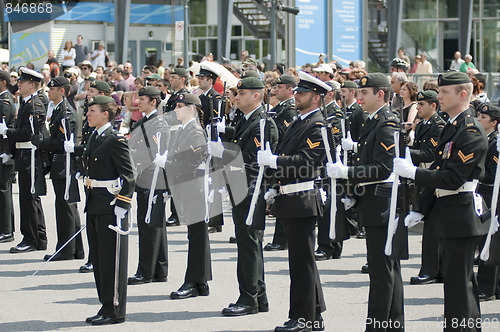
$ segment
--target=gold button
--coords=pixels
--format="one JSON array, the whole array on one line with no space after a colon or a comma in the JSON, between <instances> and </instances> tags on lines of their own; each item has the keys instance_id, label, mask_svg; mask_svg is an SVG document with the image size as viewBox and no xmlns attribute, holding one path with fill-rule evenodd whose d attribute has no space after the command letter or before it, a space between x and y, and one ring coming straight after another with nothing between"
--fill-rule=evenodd
<instances>
[{"instance_id":1,"label":"gold button","mask_svg":"<svg viewBox=\"0 0 500 332\"><path fill-rule=\"evenodd\" d=\"M440 166L437 166L436 169L439 170L440 168Z\"/></svg>"},{"instance_id":2,"label":"gold button","mask_svg":"<svg viewBox=\"0 0 500 332\"><path fill-rule=\"evenodd\" d=\"M360 158L357 158L357 161L360 161Z\"/></svg>"},{"instance_id":3,"label":"gold button","mask_svg":"<svg viewBox=\"0 0 500 332\"><path fill-rule=\"evenodd\" d=\"M97 161L97 158L95 158L95 161Z\"/></svg>"},{"instance_id":4,"label":"gold button","mask_svg":"<svg viewBox=\"0 0 500 332\"><path fill-rule=\"evenodd\" d=\"M442 151L439 151L438 154L441 155L442 153Z\"/></svg>"},{"instance_id":5,"label":"gold button","mask_svg":"<svg viewBox=\"0 0 500 332\"><path fill-rule=\"evenodd\" d=\"M358 147L362 144L358 143ZM365 143L366 145L366 142Z\"/></svg>"},{"instance_id":6,"label":"gold button","mask_svg":"<svg viewBox=\"0 0 500 332\"><path fill-rule=\"evenodd\" d=\"M363 143L366 145L367 143L368 142Z\"/></svg>"}]
</instances>

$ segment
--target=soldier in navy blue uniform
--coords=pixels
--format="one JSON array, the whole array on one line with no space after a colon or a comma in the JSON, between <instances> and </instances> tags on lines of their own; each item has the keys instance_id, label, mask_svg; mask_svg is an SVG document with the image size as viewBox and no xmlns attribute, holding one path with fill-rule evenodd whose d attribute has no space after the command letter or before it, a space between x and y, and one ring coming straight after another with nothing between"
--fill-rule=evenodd
<instances>
[{"instance_id":1,"label":"soldier in navy blue uniform","mask_svg":"<svg viewBox=\"0 0 500 332\"><path fill-rule=\"evenodd\" d=\"M49 125L49 137L43 138L39 135L33 135L31 142L41 150L45 150L49 152L51 164L50 176L52 180L55 196L55 205L57 233L58 238L56 246L56 251L60 249L76 232L80 230L80 218L76 202L80 200L78 187L78 183L74 177L75 172L74 163L70 163L70 182L69 195L67 200L65 199L66 175L66 155L64 149L64 141L74 135L76 126L76 114L67 101L65 96L69 88L70 81L64 77L57 77L48 82L49 92L49 97L55 106ZM74 240L70 242L56 255L50 260L55 261L61 260L84 259L84 254L81 233ZM52 255L46 255L43 259L48 260Z\"/></svg>"},{"instance_id":2,"label":"soldier in navy blue uniform","mask_svg":"<svg viewBox=\"0 0 500 332\"><path fill-rule=\"evenodd\" d=\"M445 123L437 113L439 102L437 98L437 93L433 90L420 91L417 95L417 104L418 115L422 120L416 125L414 142L410 151L413 164L417 166L427 167L434 161L436 150L441 132L445 125ZM410 277L410 283L415 285L426 284L442 281L442 265L440 269L440 262L439 243L438 239L435 235L435 220L428 218L434 201L429 202L424 199L419 206L414 206L422 215L425 220L422 241L422 254L421 258L422 264L418 276ZM427 189L423 187L424 192L423 196L428 197L425 193ZM420 188L417 187L418 194L420 197Z\"/></svg>"},{"instance_id":3,"label":"soldier in navy blue uniform","mask_svg":"<svg viewBox=\"0 0 500 332\"><path fill-rule=\"evenodd\" d=\"M360 225L365 227L366 234L367 257L369 266L370 286L368 304L368 316L366 322L366 331L378 330L377 324L392 324L388 330L395 331L404 331L403 286L399 260L389 258L384 253L388 230L387 226L388 220L382 215L388 208L388 202L387 197L375 195L377 185L383 185L383 181L387 179L391 173L395 145L393 134L399 127L398 120L389 109L388 104L391 89L389 81L386 76L380 73L374 73L361 78L358 93L360 104L369 115L361 132L358 142L348 139L342 139L342 147L347 150L352 150L356 153L354 165L346 166L340 163L327 164L329 177L347 179L362 189L357 190L358 195L357 210Z\"/></svg>"},{"instance_id":4,"label":"soldier in navy blue uniform","mask_svg":"<svg viewBox=\"0 0 500 332\"><path fill-rule=\"evenodd\" d=\"M274 155L268 148L263 152L259 151L258 160L259 165L270 166L274 171L274 178L279 188L271 190L266 194L267 198L277 195L273 207L273 214L282 221L288 244L290 275L291 284L290 289L290 307L288 316L289 320L282 326L277 326L274 331L308 331L312 328L317 331L324 330L324 325L321 313L326 309L314 255L315 232L315 225L318 217L321 213L322 204L319 190L316 186L314 181L318 176L326 156L321 134L321 129L324 125L324 118L320 111L321 99L320 95L330 91L331 87L319 80L305 73L299 72L300 81L295 90L295 105L300 114L296 120L290 125L277 149Z\"/></svg>"},{"instance_id":5,"label":"soldier in navy blue uniform","mask_svg":"<svg viewBox=\"0 0 500 332\"><path fill-rule=\"evenodd\" d=\"M14 240L14 215L12 193L12 176L14 169L14 160L12 160L12 151L8 140L2 135L0 135L0 222L0 243L11 242ZM0 70L0 117L5 123L8 128L14 128L15 120L16 111L13 97L9 90L10 84L10 76L8 72L4 70Z\"/></svg>"},{"instance_id":6,"label":"soldier in navy blue uniform","mask_svg":"<svg viewBox=\"0 0 500 332\"><path fill-rule=\"evenodd\" d=\"M8 140L16 147L14 156L15 160L15 167L18 172L19 180L19 198L21 218L21 232L24 238L18 245L10 249L11 253L27 252L37 250L46 250L47 244L45 221L41 201L39 195L45 194L45 181L42 169L40 152L36 150L35 159L35 193L31 193L31 152L32 148L31 139L32 134L40 134L45 127L46 111L36 92L36 84L44 77L39 73L21 66L21 74L18 79L19 90L22 98L14 128L7 128L4 122L0 123L0 134L7 135ZM30 118L33 120L34 133L31 127Z\"/></svg>"},{"instance_id":7,"label":"soldier in navy blue uniform","mask_svg":"<svg viewBox=\"0 0 500 332\"><path fill-rule=\"evenodd\" d=\"M485 161L488 144L484 129L470 113L468 109L473 87L469 77L464 72L449 72L438 77L439 90L438 99L442 110L448 114L450 118L443 129L437 145L435 159L430 169L418 168L405 159L400 158L394 160L394 172L403 177L414 179L416 185L433 189L428 195L436 195L435 203L428 219L436 219L436 232L443 255L444 279L444 322L446 330L457 329L471 331L481 331L481 326L476 324L481 317L479 303L477 282L473 269L475 251L481 236L488 232L489 223L481 220L480 216L483 206L481 198L475 194L478 179L483 178Z\"/></svg>"},{"instance_id":8,"label":"soldier in navy blue uniform","mask_svg":"<svg viewBox=\"0 0 500 332\"><path fill-rule=\"evenodd\" d=\"M116 253L117 233L107 226L117 226L117 219L121 220L121 228L127 230L129 226L127 213L130 207L135 184L131 158L127 142L124 136L113 130L111 123L120 110L113 98L106 96L97 96L90 100L87 115L89 126L96 128L92 134L86 147L78 146L75 152L74 143L65 143L65 151L83 154L85 173L86 198L87 230L91 260L94 265L94 274L99 300L102 305L97 314L86 319L87 323L94 325L105 325L125 322L127 287L128 236L121 236L120 252ZM118 285L115 285L115 259L119 259ZM114 304L115 292L115 286L117 286L118 301Z\"/></svg>"}]
</instances>

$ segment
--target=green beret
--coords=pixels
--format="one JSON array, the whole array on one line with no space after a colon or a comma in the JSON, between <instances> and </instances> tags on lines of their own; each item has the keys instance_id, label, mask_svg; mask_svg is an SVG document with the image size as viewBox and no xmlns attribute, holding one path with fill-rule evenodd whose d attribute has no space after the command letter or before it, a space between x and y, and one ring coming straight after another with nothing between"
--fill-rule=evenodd
<instances>
[{"instance_id":1,"label":"green beret","mask_svg":"<svg viewBox=\"0 0 500 332\"><path fill-rule=\"evenodd\" d=\"M391 86L389 80L386 75L385 75L381 73L372 73L365 76L360 79L359 87L362 88L369 87L373 87L377 88L382 87L389 87Z\"/></svg>"},{"instance_id":2,"label":"green beret","mask_svg":"<svg viewBox=\"0 0 500 332\"><path fill-rule=\"evenodd\" d=\"M357 84L353 81L347 80L349 81L344 81L341 86L341 88L357 89L358 88L358 84Z\"/></svg>"},{"instance_id":3,"label":"green beret","mask_svg":"<svg viewBox=\"0 0 500 332\"><path fill-rule=\"evenodd\" d=\"M94 77L90 76L85 78L84 77L84 81L88 81L93 82L96 80Z\"/></svg>"},{"instance_id":4,"label":"green beret","mask_svg":"<svg viewBox=\"0 0 500 332\"><path fill-rule=\"evenodd\" d=\"M181 103L183 103L187 105L197 105L201 107L201 101L197 95L189 93L184 93L186 94L181 94L177 97L177 101Z\"/></svg>"},{"instance_id":5,"label":"green beret","mask_svg":"<svg viewBox=\"0 0 500 332\"><path fill-rule=\"evenodd\" d=\"M449 72L439 75L438 80L438 86L456 85L461 84L467 83L471 83L471 81L468 75L464 73L452 71L453 72Z\"/></svg>"},{"instance_id":6,"label":"green beret","mask_svg":"<svg viewBox=\"0 0 500 332\"><path fill-rule=\"evenodd\" d=\"M154 97L156 96L160 96L161 92L160 91L157 87L153 86L148 86L141 88L138 93L139 96L150 96Z\"/></svg>"},{"instance_id":7,"label":"green beret","mask_svg":"<svg viewBox=\"0 0 500 332\"><path fill-rule=\"evenodd\" d=\"M147 80L160 80L162 79L160 75L156 73L153 74L146 77Z\"/></svg>"},{"instance_id":8,"label":"green beret","mask_svg":"<svg viewBox=\"0 0 500 332\"><path fill-rule=\"evenodd\" d=\"M258 72L254 70L244 70L240 76L241 79L249 77L259 78L260 80L260 76Z\"/></svg>"},{"instance_id":9,"label":"green beret","mask_svg":"<svg viewBox=\"0 0 500 332\"><path fill-rule=\"evenodd\" d=\"M427 100L436 99L437 97L437 92L433 90L427 90L423 91L419 91L417 95L417 101L423 101Z\"/></svg>"},{"instance_id":10,"label":"green beret","mask_svg":"<svg viewBox=\"0 0 500 332\"><path fill-rule=\"evenodd\" d=\"M70 85L70 81L65 77L61 76L59 76L52 79L51 79L47 85L47 87L61 87L65 86Z\"/></svg>"},{"instance_id":11,"label":"green beret","mask_svg":"<svg viewBox=\"0 0 500 332\"><path fill-rule=\"evenodd\" d=\"M4 70L0 70L0 80L4 80L8 83L10 84L10 77L11 77L8 71Z\"/></svg>"},{"instance_id":12,"label":"green beret","mask_svg":"<svg viewBox=\"0 0 500 332\"><path fill-rule=\"evenodd\" d=\"M276 79L276 84L286 84L291 85L295 87L297 85L297 81L295 77L290 75L283 75Z\"/></svg>"},{"instance_id":13,"label":"green beret","mask_svg":"<svg viewBox=\"0 0 500 332\"><path fill-rule=\"evenodd\" d=\"M261 89L265 88L263 83L260 79L253 77L246 77L239 81L237 85L237 88L241 90L242 89Z\"/></svg>"},{"instance_id":14,"label":"green beret","mask_svg":"<svg viewBox=\"0 0 500 332\"><path fill-rule=\"evenodd\" d=\"M97 104L99 105L111 103L115 103L115 100L111 97L100 95L92 98L89 103L89 107L94 105Z\"/></svg>"},{"instance_id":15,"label":"green beret","mask_svg":"<svg viewBox=\"0 0 500 332\"><path fill-rule=\"evenodd\" d=\"M93 81L95 82L91 82L90 88L91 87L103 92L111 92L111 89L108 83L104 81L98 80Z\"/></svg>"},{"instance_id":16,"label":"green beret","mask_svg":"<svg viewBox=\"0 0 500 332\"><path fill-rule=\"evenodd\" d=\"M173 68L170 73L173 74L175 74L181 77L186 77L186 79L189 75L189 71L183 68Z\"/></svg>"},{"instance_id":17,"label":"green beret","mask_svg":"<svg viewBox=\"0 0 500 332\"><path fill-rule=\"evenodd\" d=\"M496 106L489 102L483 102L485 103L481 103L477 109L478 112L488 115L491 117L494 117L498 119L500 118L500 107Z\"/></svg>"}]
</instances>

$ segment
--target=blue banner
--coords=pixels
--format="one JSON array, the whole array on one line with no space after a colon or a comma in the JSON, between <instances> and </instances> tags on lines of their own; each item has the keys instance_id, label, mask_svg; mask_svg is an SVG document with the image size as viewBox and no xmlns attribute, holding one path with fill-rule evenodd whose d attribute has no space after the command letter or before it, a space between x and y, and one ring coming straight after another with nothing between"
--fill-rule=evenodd
<instances>
[{"instance_id":1,"label":"blue banner","mask_svg":"<svg viewBox=\"0 0 500 332\"><path fill-rule=\"evenodd\" d=\"M299 67L307 63L316 63L319 59L320 52L321 53L327 54L327 36L326 32L327 23L326 0L297 0L296 5L300 11L296 18L296 65Z\"/></svg>"},{"instance_id":2,"label":"blue banner","mask_svg":"<svg viewBox=\"0 0 500 332\"><path fill-rule=\"evenodd\" d=\"M332 41L332 52L333 60L343 61L343 64L347 64L351 61L362 60L362 0L343 0L341 1L332 1L332 20L333 24Z\"/></svg>"},{"instance_id":3,"label":"blue banner","mask_svg":"<svg viewBox=\"0 0 500 332\"><path fill-rule=\"evenodd\" d=\"M10 62L10 66L18 67L32 61L36 68L42 68L43 64L46 62L50 45L50 32L36 32L34 33L12 33L11 36Z\"/></svg>"}]
</instances>

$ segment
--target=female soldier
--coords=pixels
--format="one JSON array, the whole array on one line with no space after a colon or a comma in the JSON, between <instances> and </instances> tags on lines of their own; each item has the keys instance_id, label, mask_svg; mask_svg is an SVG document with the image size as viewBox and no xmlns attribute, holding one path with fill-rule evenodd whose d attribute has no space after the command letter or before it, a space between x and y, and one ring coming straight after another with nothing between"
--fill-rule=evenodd
<instances>
[{"instance_id":1,"label":"female soldier","mask_svg":"<svg viewBox=\"0 0 500 332\"><path fill-rule=\"evenodd\" d=\"M182 122L181 127L177 130L173 139L168 157L157 155L155 164L166 169L170 188L181 221L188 225L188 261L184 284L176 291L170 294L171 299L181 299L191 297L210 295L207 281L212 280L210 252L208 236L208 225L204 222L205 208L203 185L203 179L201 171L197 171L198 167L206 158L207 152L205 132L200 125L203 118L200 99L195 95L187 93L179 95L175 112L178 120Z\"/></svg>"},{"instance_id":2,"label":"female soldier","mask_svg":"<svg viewBox=\"0 0 500 332\"><path fill-rule=\"evenodd\" d=\"M99 300L103 304L97 315L87 318L86 322L95 325L105 325L125 322L127 283L127 270L128 238L117 234L109 226L117 226L124 229L128 229L128 220L125 216L130 206L135 184L129 149L125 138L113 130L111 123L120 111L113 98L106 96L95 96L89 103L87 118L90 126L96 128L92 134L86 147L78 146L75 154L82 154L86 173L85 181L86 191L87 232L89 245L90 258L94 266L94 274ZM74 152L74 143L70 142L64 144L67 152ZM115 276L115 268L118 263L120 272Z\"/></svg>"}]
</instances>

